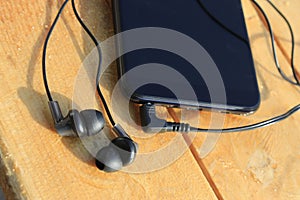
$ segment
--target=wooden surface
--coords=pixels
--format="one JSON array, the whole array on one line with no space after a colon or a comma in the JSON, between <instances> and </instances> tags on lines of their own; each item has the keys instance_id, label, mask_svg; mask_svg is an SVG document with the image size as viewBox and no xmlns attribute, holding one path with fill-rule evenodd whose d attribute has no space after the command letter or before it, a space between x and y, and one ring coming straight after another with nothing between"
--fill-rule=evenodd
<instances>
[{"instance_id":1,"label":"wooden surface","mask_svg":"<svg viewBox=\"0 0 300 200\"><path fill-rule=\"evenodd\" d=\"M1 30L0 45L0 86L0 148L1 162L0 181L8 199L152 199L300 199L300 136L299 113L285 121L263 129L241 133L223 134L210 154L202 159L199 155L199 150L205 139L205 134L199 134L183 155L171 164L159 170L140 174L121 172L110 174L100 172L94 167L93 158L85 149L79 139L61 139L53 129L52 121L47 105L47 101L42 83L41 68L41 51L44 39L50 24L62 2L52 1L32 1L18 0L13 2L7 1L0 1L0 26ZM283 81L276 71L272 58L268 33L262 19L249 0L242 0L262 97L262 103L258 112L250 116L226 116L226 125L231 126L246 124L262 120L284 112L299 102L299 90ZM75 19L70 6L68 5L49 43L48 58L49 82L55 98L61 102L62 109L65 111L71 107L74 79L82 62L93 46ZM111 11L111 3L107 0L80 0L78 4L81 15L101 42L113 34ZM277 35L276 40L279 47L279 56L281 64L288 70L290 43L290 38L285 25L276 13L264 1L260 1L269 14ZM178 137L173 133L145 138L139 136L144 134L140 131L128 126L124 123L125 129L133 133L134 139L140 144L140 152L150 152L162 148L164 144ZM300 24L298 24L300 4L298 0L281 1L274 1L291 21L296 34L296 65L300 62L299 47ZM116 80L115 68L113 66L105 75L106 84L104 88L105 94L108 98ZM209 113L202 112L199 119L203 124L208 123ZM189 141L189 136L179 138L178 143L183 146ZM191 113L188 121L198 124L195 120L199 113ZM169 110L170 115L176 120L177 111ZM165 109L160 109L161 113L167 113ZM164 162L161 158L155 162Z\"/></svg>"}]
</instances>

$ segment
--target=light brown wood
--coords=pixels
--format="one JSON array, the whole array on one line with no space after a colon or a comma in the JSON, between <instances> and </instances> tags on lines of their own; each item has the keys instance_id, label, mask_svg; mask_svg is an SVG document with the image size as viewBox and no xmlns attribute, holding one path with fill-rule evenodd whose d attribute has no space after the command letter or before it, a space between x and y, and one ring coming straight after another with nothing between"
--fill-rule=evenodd
<instances>
[{"instance_id":1,"label":"light brown wood","mask_svg":"<svg viewBox=\"0 0 300 200\"><path fill-rule=\"evenodd\" d=\"M46 33L62 1L48 1L17 1L13 2L1 1L0 27L2 31L0 42L1 67L0 72L0 84L2 88L0 92L1 111L0 130L1 135L2 183L8 199L121 199L156 199L161 198L200 199L217 199L187 146L186 152L177 160L160 170L149 173L135 174L123 172L108 174L99 171L93 164L93 158L85 149L79 139L63 139L54 131L42 82L41 65L41 52ZM49 44L47 66L50 87L65 112L70 108L74 81L82 61L93 47L91 41L83 31L74 16L70 5L68 5L54 32ZM83 18L92 29L100 41L113 34L111 11L110 4L104 0L98 1L80 0L78 7ZM157 136L147 139L137 139L141 152L150 151L161 148L177 134L171 134L167 136ZM116 67L106 72L104 91L107 99L116 79ZM162 162L163 157L157 159L156 163ZM181 137L179 143L186 145Z\"/></svg>"},{"instance_id":2,"label":"light brown wood","mask_svg":"<svg viewBox=\"0 0 300 200\"><path fill-rule=\"evenodd\" d=\"M300 195L299 174L300 176L299 163L299 155L300 150L299 139L300 126L299 125L299 112L288 119L273 126L253 131L238 133L222 134L214 150L206 157L202 160L213 181L224 199L299 199ZM245 0L243 3L251 45L260 86L262 101L260 108L256 113L248 117L240 116L226 116L225 127L228 127L250 124L285 112L292 107L298 104L300 96L299 89L284 81L278 73L275 67L272 56L269 36L266 27L254 7L250 2ZM283 68L291 75L289 68L289 58L290 48L290 39L287 27L268 5L265 1L257 1L260 2L272 20L273 28L277 36L279 44L279 58ZM298 34L300 30L299 24L295 23L299 13L300 3L296 0L273 2L279 6L280 10L287 15L291 22L295 31L296 40L299 41ZM193 148L198 151L203 142L203 137L194 139ZM209 114L205 113L201 113L201 119L204 125ZM296 64L300 56L296 54ZM194 155L199 159L199 151ZM299 42L295 49L299 49Z\"/></svg>"},{"instance_id":3,"label":"light brown wood","mask_svg":"<svg viewBox=\"0 0 300 200\"><path fill-rule=\"evenodd\" d=\"M46 33L62 1L25 1L20 0L13 2L1 1L0 27L2 31L0 39L0 86L0 150L1 160L0 181L8 199L160 199L287 199L300 199L299 174L299 153L299 114L296 114L287 120L267 128L243 133L223 134L210 154L202 160L199 155L199 149L205 140L206 134L198 134L190 148L171 164L153 172L137 174L124 172L108 174L99 171L94 167L93 158L84 147L79 139L61 138L54 131L42 82L41 69L41 52ZM271 54L269 38L266 28L250 1L242 0L262 97L262 103L258 112L250 116L226 116L225 126L233 126L260 121L284 112L298 103L300 95L298 89L283 81L276 71ZM76 20L69 4L54 32L49 45L47 62L49 83L55 97L60 103L64 111L70 109L74 86L74 79L83 60L92 49L93 45ZM113 34L111 11L111 3L107 0L80 0L78 6L80 13L87 24L101 42ZM162 148L179 136L173 133L151 136L144 135L136 126L129 127L121 115L114 115L140 145L139 153L152 152ZM288 70L290 40L286 27L267 4L262 4L269 14L276 33L279 46L279 58L284 68ZM300 30L297 20L300 4L297 0L277 1L273 1L290 18L297 37ZM105 75L103 85L105 95L108 100L117 78L114 65ZM200 112L200 124L197 119L199 112L190 112L188 121L195 125L207 125L211 114L207 112ZM180 137L175 144L186 147L191 137ZM160 166L164 161L164 156L154 157L151 161ZM175 121L179 112L170 109L169 112ZM159 114L166 114L166 110L160 107ZM299 38L297 41L296 54L299 49ZM296 64L300 58L296 55Z\"/></svg>"}]
</instances>

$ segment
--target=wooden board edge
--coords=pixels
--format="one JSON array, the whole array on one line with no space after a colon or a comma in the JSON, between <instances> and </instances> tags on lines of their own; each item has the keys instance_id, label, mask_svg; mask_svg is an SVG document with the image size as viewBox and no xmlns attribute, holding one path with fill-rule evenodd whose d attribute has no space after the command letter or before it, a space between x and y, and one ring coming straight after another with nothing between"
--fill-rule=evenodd
<instances>
[{"instance_id":1,"label":"wooden board edge","mask_svg":"<svg viewBox=\"0 0 300 200\"><path fill-rule=\"evenodd\" d=\"M28 199L27 194L22 185L20 180L18 171L15 165L13 160L8 153L6 146L2 140L0 140L0 169L0 185L4 193L5 197L6 200L15 199Z\"/></svg>"}]
</instances>

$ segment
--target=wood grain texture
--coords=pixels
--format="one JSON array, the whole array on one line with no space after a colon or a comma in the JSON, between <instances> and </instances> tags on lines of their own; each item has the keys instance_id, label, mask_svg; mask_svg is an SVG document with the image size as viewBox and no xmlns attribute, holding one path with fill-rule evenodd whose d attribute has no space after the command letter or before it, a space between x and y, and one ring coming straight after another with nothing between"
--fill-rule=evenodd
<instances>
[{"instance_id":1,"label":"wood grain texture","mask_svg":"<svg viewBox=\"0 0 300 200\"><path fill-rule=\"evenodd\" d=\"M84 147L79 139L61 138L54 131L42 82L41 69L41 52L43 43L51 22L54 18L62 1L31 1L19 0L14 2L0 1L1 14L0 19L0 27L2 31L0 39L0 78L0 84L2 88L0 92L1 112L0 129L1 143L0 141L2 163L1 182L8 199L141 199L175 198L182 199L217 199L209 184L187 146L182 156L172 163L164 168L154 172L137 174L122 172L108 174L98 171L93 164L93 158ZM94 46L77 22L72 12L70 4L68 5L52 36L49 46L47 59L50 89L54 92L54 98L59 101L64 111L71 108L71 101L73 93L74 81L81 63ZM99 40L103 40L113 34L111 11L111 5L107 1L81 0L78 7L82 16ZM152 151L162 147L177 134L171 134L167 136L155 136L148 139L136 139L140 145L140 152ZM114 67L105 73L103 89L105 94L108 99L116 78L116 71ZM139 134L140 130L135 130L134 136ZM179 143L186 145L181 137ZM163 162L162 157L156 163ZM125 125L125 129L130 128Z\"/></svg>"},{"instance_id":2,"label":"wood grain texture","mask_svg":"<svg viewBox=\"0 0 300 200\"><path fill-rule=\"evenodd\" d=\"M99 171L94 167L93 158L79 139L61 138L54 131L42 82L41 69L41 53L43 42L50 25L62 1L32 1L18 0L12 3L8 1L0 1L0 27L2 31L0 39L0 83L2 87L0 91L0 150L1 160L0 181L8 199L160 199L288 199L300 199L299 174L300 157L299 136L300 127L298 121L300 114L296 114L287 120L270 127L250 132L221 135L213 151L203 159L199 156L199 149L205 140L206 134L198 134L189 150L187 146L191 136L178 139L177 134L171 133L163 135L149 136L144 134L135 126L128 126L128 119L124 119L121 113L114 114L116 118L140 145L139 153L153 152L164 147L177 138L176 144L187 148L183 155L172 163L159 170L153 172L136 174L124 172L108 174ZM268 33L264 24L251 3L247 0L242 0L262 97L262 105L256 114L247 117L227 115L225 121L225 126L235 126L259 121L283 112L299 102L299 90L283 81L276 71L272 58ZM76 21L69 4L68 5L52 36L48 51L49 83L55 97L60 103L64 112L71 108L75 78L82 62L94 46ZM80 0L78 6L81 16L101 42L113 34L111 11L111 3L107 0ZM288 71L290 40L286 27L267 4L262 4L270 16L280 49L279 58L284 68ZM277 1L273 1L291 20L297 36L300 30L297 19L300 3L296 0ZM105 74L102 83L105 95L109 99L117 78L114 64ZM200 122L198 112L189 112L187 121L195 125L207 126L211 113L200 112ZM149 160L159 166L165 162L163 156ZM169 110L169 118L177 119L179 111ZM299 38L297 42L296 55L296 64L299 60ZM166 115L166 110L159 107L159 114ZM98 102L93 107L98 108ZM108 126L104 131L108 132Z\"/></svg>"},{"instance_id":3,"label":"wood grain texture","mask_svg":"<svg viewBox=\"0 0 300 200\"><path fill-rule=\"evenodd\" d=\"M253 131L229 134L222 134L215 148L203 161L206 168L217 188L218 188L224 199L299 199L300 195L299 174L300 176L299 163L300 150L299 139L299 134L300 130L299 119L300 115L298 113L284 121L269 127ZM298 104L300 96L299 89L286 82L281 78L276 69L272 58L269 35L265 25L254 7L250 2L245 0L243 2L248 31L250 37L252 50L259 82L262 101L260 108L256 113L248 117L240 116L227 116L225 122L226 127L250 124L285 112L292 107ZM265 1L257 1L260 2L272 20L273 28L277 36L277 45L281 45L279 52L279 59L282 66L290 76L292 75L289 68L290 39L287 28L284 24ZM295 30L296 40L299 41L297 34L300 29L295 20L299 14L300 2L295 0L288 1L273 1L290 19ZM195 138L193 145L198 151L203 142L202 138ZM201 113L201 124L206 124L207 117L208 113ZM295 61L299 60L299 54ZM199 152L196 156L199 160ZM299 43L296 48L299 50Z\"/></svg>"}]
</instances>

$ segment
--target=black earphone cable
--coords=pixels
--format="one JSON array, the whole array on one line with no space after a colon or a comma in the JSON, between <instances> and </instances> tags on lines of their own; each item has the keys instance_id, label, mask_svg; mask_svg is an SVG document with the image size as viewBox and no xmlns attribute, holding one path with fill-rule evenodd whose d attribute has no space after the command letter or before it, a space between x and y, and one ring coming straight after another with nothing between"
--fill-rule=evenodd
<instances>
[{"instance_id":1,"label":"black earphone cable","mask_svg":"<svg viewBox=\"0 0 300 200\"><path fill-rule=\"evenodd\" d=\"M42 70L44 86L46 91L47 95L49 101L53 101L53 98L50 91L47 79L46 64L47 47L49 42L49 40L54 29L61 14L69 0L65 0L65 1L62 5L57 14L54 21L53 22L46 37L43 48L42 61Z\"/></svg>"},{"instance_id":2,"label":"black earphone cable","mask_svg":"<svg viewBox=\"0 0 300 200\"><path fill-rule=\"evenodd\" d=\"M169 130L186 132L188 126L188 132L201 132L222 133L239 132L252 130L268 126L283 120L291 116L296 112L300 110L300 104L292 108L287 112L283 114L261 122L244 126L230 128L220 129L206 129L194 127L189 127L189 124L167 122L166 125L165 130ZM291 54L291 66L293 73L294 79L295 77L296 82L290 79L282 70L281 66L280 66L275 43L275 37L269 18L264 10L256 0L251 0L254 4L260 11L263 15L265 19L268 26L269 32L271 39L272 48L273 56L277 70L285 80L294 85L300 86L299 81L297 77L296 70L294 64L294 58L295 44L294 33L292 29L291 25L288 20L283 14L270 0L266 0L279 14L284 20L288 26L291 36L292 49ZM201 0L197 0L200 5L205 12L217 23L232 34L239 39L243 39L238 35L236 34L219 21L213 16L207 10Z\"/></svg>"},{"instance_id":3,"label":"black earphone cable","mask_svg":"<svg viewBox=\"0 0 300 200\"><path fill-rule=\"evenodd\" d=\"M283 14L278 10L274 4L267 0L272 6L284 19L288 25L292 36L292 61L291 61L294 75L296 82L291 80L283 73L279 64L275 43L275 37L272 28L271 24L266 14L260 5L254 0L252 1L262 13L266 19L271 37L272 46L273 54L276 66L279 72L283 78L292 84L300 86L299 82L297 78L294 66L294 48L295 44L293 31L290 24ZM251 130L267 126L283 120L290 116L300 109L300 105L297 105L285 113L276 117L264 121L249 125L238 127L222 129L205 129L193 127L190 128L190 131L199 132L214 132L218 133L222 132L226 133L231 132L237 132ZM115 124L99 85L100 80L101 62L102 54L100 46L96 38L83 22L80 17L76 9L74 0L72 0L72 7L74 11L76 17L80 24L90 37L94 43L97 48L98 53L99 57L98 68L96 80L96 85L98 94L100 97L102 102L111 124L114 126ZM47 47L50 37L57 22L63 10L68 2L68 0L65 0L58 13L53 23L50 28L45 41L43 49L42 65L44 85L49 101L53 101L50 90L48 85L46 71L46 61ZM244 39L237 35L233 32L224 25L221 26L240 39ZM176 132L176 129L180 123L178 123L173 128ZM206 8L201 4L201 8ZM219 24L223 24L220 22L215 20ZM201 3L200 0L197 1Z\"/></svg>"},{"instance_id":4,"label":"black earphone cable","mask_svg":"<svg viewBox=\"0 0 300 200\"><path fill-rule=\"evenodd\" d=\"M296 82L292 80L283 72L281 67L279 61L277 53L277 49L275 43L275 36L273 31L272 26L268 17L266 13L256 0L251 0L254 4L260 11L264 17L266 21L271 39L272 50L273 54L274 61L278 71L285 80L294 85L300 86L299 81L297 77L294 65L294 51L295 45L294 34L291 26L289 22L285 16L279 10L273 3L268 0L267 0L272 6L282 17L285 21L289 28L291 35L291 40L292 38L291 44L292 42L291 66L295 80L296 80Z\"/></svg>"},{"instance_id":5,"label":"black earphone cable","mask_svg":"<svg viewBox=\"0 0 300 200\"><path fill-rule=\"evenodd\" d=\"M292 49L291 52L291 66L293 73L294 79L295 77L296 82L295 82L288 78L286 74L283 72L279 63L275 42L275 38L273 30L269 19L265 11L264 10L256 0L251 0L254 4L260 11L263 15L265 19L268 26L271 39L272 49L275 64L279 72L284 79L290 83L297 86L300 86L297 76L294 63L295 41L294 33L290 23L286 17L284 15L270 0L266 0L274 9L284 20L289 28L289 29L291 36ZM273 118L264 121L249 125L238 127L222 129L206 129L191 127L191 131L202 132L221 132L225 133L234 132L238 132L256 129L259 128L265 127L283 120L294 114L296 112L300 110L300 104L291 109L287 112L283 114ZM227 27L226 30L228 30Z\"/></svg>"},{"instance_id":6,"label":"black earphone cable","mask_svg":"<svg viewBox=\"0 0 300 200\"><path fill-rule=\"evenodd\" d=\"M234 36L239 39L243 42L248 45L249 44L248 39L246 39L241 36L233 31L225 25L219 20L207 9L202 0L197 0L197 2L204 12L216 23L228 32Z\"/></svg>"},{"instance_id":7,"label":"black earphone cable","mask_svg":"<svg viewBox=\"0 0 300 200\"><path fill-rule=\"evenodd\" d=\"M82 27L92 40L97 49L99 59L98 64L96 79L96 86L98 94L102 102L104 108L111 124L113 127L116 124L112 116L108 106L104 97L101 90L100 85L101 66L102 62L102 53L100 45L96 38L85 24L80 17L75 5L75 1L73 0L72 1L72 7L75 15L78 21Z\"/></svg>"},{"instance_id":8,"label":"black earphone cable","mask_svg":"<svg viewBox=\"0 0 300 200\"><path fill-rule=\"evenodd\" d=\"M98 54L99 56L97 76L96 81L96 85L98 94L100 97L105 110L111 124L113 126L115 125L115 121L114 121L107 104L99 86L100 79L101 61L102 55L100 46L97 40L91 32L83 22L80 17L75 6L75 4L74 0L72 0L72 7L75 15L77 19L83 28L92 40L97 48ZM46 91L47 95L49 101L53 101L53 98L50 91L47 78L46 63L47 49L50 38L59 18L69 0L65 0L58 12L50 28L45 40L43 48L42 65L42 70L44 86Z\"/></svg>"},{"instance_id":9,"label":"black earphone cable","mask_svg":"<svg viewBox=\"0 0 300 200\"><path fill-rule=\"evenodd\" d=\"M278 116L264 121L249 125L238 127L222 129L205 129L192 127L191 126L190 131L195 132L203 132L220 133L224 133L239 132L252 130L265 127L273 124L283 120L289 117L296 112L300 110L300 104L291 109L287 112L283 114Z\"/></svg>"},{"instance_id":10,"label":"black earphone cable","mask_svg":"<svg viewBox=\"0 0 300 200\"><path fill-rule=\"evenodd\" d=\"M270 0L267 0L267 1L280 16L282 17L289 29L291 38L291 59L290 63L293 73L293 75L297 83L299 84L299 80L297 76L297 74L295 68L294 59L295 61L295 38L293 30L291 25L287 18L284 15ZM263 13L263 10L262 11Z\"/></svg>"}]
</instances>

